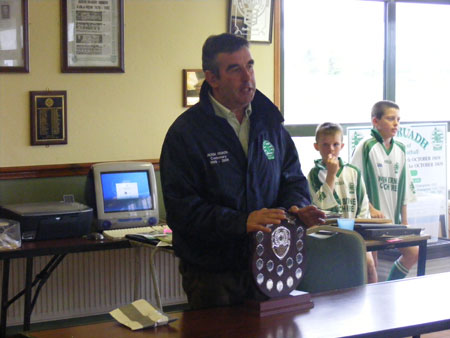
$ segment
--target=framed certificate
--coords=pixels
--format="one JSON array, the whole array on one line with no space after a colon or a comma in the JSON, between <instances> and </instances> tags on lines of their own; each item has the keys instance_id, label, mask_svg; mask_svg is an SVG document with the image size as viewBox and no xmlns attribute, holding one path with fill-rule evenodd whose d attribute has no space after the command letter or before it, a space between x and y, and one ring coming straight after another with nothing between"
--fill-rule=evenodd
<instances>
[{"instance_id":1,"label":"framed certificate","mask_svg":"<svg viewBox=\"0 0 450 338\"><path fill-rule=\"evenodd\" d=\"M29 73L29 51L28 28L28 0L0 0L0 72L12 72Z\"/></svg>"},{"instance_id":2,"label":"framed certificate","mask_svg":"<svg viewBox=\"0 0 450 338\"><path fill-rule=\"evenodd\" d=\"M190 107L196 104L199 100L200 90L204 80L205 80L205 76L202 69L183 69L183 107Z\"/></svg>"},{"instance_id":3,"label":"framed certificate","mask_svg":"<svg viewBox=\"0 0 450 338\"><path fill-rule=\"evenodd\" d=\"M30 91L30 98L31 143L31 145L42 145L67 144L67 96L66 91Z\"/></svg>"},{"instance_id":4,"label":"framed certificate","mask_svg":"<svg viewBox=\"0 0 450 338\"><path fill-rule=\"evenodd\" d=\"M116 72L121 73L125 71L124 66L124 9L123 0L61 0L62 32L62 73L112 73Z\"/></svg>"},{"instance_id":5,"label":"framed certificate","mask_svg":"<svg viewBox=\"0 0 450 338\"><path fill-rule=\"evenodd\" d=\"M273 13L273 0L229 0L228 21L228 32L245 38L250 42L267 43L271 43L272 37Z\"/></svg>"}]
</instances>

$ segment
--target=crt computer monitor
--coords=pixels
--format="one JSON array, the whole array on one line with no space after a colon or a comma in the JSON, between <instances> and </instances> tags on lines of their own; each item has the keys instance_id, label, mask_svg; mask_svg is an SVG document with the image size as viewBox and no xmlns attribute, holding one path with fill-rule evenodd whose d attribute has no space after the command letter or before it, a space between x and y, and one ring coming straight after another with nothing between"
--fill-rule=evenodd
<instances>
[{"instance_id":1,"label":"crt computer monitor","mask_svg":"<svg viewBox=\"0 0 450 338\"><path fill-rule=\"evenodd\" d=\"M146 162L110 162L94 164L92 168L94 182L97 216L97 226L99 230L116 229L146 226L151 226L159 223L159 217L157 188L153 164Z\"/></svg>"}]
</instances>

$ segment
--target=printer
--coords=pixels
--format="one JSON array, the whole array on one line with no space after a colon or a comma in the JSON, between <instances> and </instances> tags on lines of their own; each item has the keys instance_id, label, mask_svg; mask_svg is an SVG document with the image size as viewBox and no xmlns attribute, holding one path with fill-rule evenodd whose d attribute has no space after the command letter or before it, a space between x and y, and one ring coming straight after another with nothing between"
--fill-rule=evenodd
<instances>
[{"instance_id":1,"label":"printer","mask_svg":"<svg viewBox=\"0 0 450 338\"><path fill-rule=\"evenodd\" d=\"M57 239L75 237L81 237L86 234L90 233L93 219L93 209L80 203L74 202L40 202L38 203L32 203L4 205L0 207L0 217L15 220L20 223L21 236L23 241L27 241Z\"/></svg>"}]
</instances>

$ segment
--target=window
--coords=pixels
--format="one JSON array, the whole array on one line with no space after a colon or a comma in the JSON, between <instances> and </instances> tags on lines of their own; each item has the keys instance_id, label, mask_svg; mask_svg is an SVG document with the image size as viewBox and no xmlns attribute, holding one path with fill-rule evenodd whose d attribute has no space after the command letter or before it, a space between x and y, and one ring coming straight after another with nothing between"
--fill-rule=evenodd
<instances>
[{"instance_id":1,"label":"window","mask_svg":"<svg viewBox=\"0 0 450 338\"><path fill-rule=\"evenodd\" d=\"M287 125L313 125L329 120L344 124L357 123L369 123L371 106L378 100L387 99L396 101L402 107L402 121L440 121L447 120L450 103L445 94L450 85L450 47L447 42L450 29L450 1L441 1L437 4L427 1L404 2L392 0L380 1L346 0L296 1L283 1L282 62L282 108ZM312 135L312 127L306 134Z\"/></svg>"},{"instance_id":2,"label":"window","mask_svg":"<svg viewBox=\"0 0 450 338\"><path fill-rule=\"evenodd\" d=\"M450 86L450 46L448 42L450 27L450 5L438 5L402 3L398 3L396 10L397 35L396 62L396 88L395 97L405 115L403 119L410 121L436 121L449 120L450 104L448 97L448 90Z\"/></svg>"}]
</instances>

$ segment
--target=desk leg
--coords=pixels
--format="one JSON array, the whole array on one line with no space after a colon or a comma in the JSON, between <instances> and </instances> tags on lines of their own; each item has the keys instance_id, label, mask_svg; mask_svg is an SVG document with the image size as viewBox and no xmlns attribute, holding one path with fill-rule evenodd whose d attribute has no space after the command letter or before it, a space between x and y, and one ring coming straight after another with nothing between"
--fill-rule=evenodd
<instances>
[{"instance_id":1,"label":"desk leg","mask_svg":"<svg viewBox=\"0 0 450 338\"><path fill-rule=\"evenodd\" d=\"M141 262L140 255L141 257L141 252L140 247L135 247L134 251L133 251L135 259L135 264L134 289L133 300L137 300L141 298L140 286L141 286L140 272Z\"/></svg>"},{"instance_id":2,"label":"desk leg","mask_svg":"<svg viewBox=\"0 0 450 338\"><path fill-rule=\"evenodd\" d=\"M158 280L156 270L154 264L154 257L158 249L159 248L152 248L151 250L150 257L150 261L151 275L153 283L154 291L156 298L158 308L162 311L162 304L159 289Z\"/></svg>"},{"instance_id":3,"label":"desk leg","mask_svg":"<svg viewBox=\"0 0 450 338\"><path fill-rule=\"evenodd\" d=\"M425 275L425 271L427 254L427 241L421 241L419 245L419 253L417 269L417 276L423 276Z\"/></svg>"},{"instance_id":4,"label":"desk leg","mask_svg":"<svg viewBox=\"0 0 450 338\"><path fill-rule=\"evenodd\" d=\"M29 257L30 258L26 258L26 270L25 293L24 316L24 320L23 327L24 331L29 331L30 329L31 313L31 302L32 294L31 296L32 289L32 285L33 263L33 258Z\"/></svg>"},{"instance_id":5,"label":"desk leg","mask_svg":"<svg viewBox=\"0 0 450 338\"><path fill-rule=\"evenodd\" d=\"M3 271L2 288L1 311L0 337L5 337L6 335L7 312L7 309L9 305L8 302L9 277L10 267L10 259L6 259L4 260L3 261Z\"/></svg>"}]
</instances>

